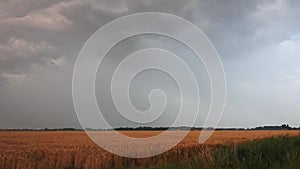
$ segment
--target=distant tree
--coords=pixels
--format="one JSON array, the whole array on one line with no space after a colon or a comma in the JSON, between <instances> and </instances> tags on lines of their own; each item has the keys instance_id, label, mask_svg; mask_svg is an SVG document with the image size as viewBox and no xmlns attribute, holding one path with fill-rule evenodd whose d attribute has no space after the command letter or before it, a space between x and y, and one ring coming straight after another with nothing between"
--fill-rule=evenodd
<instances>
[{"instance_id":1,"label":"distant tree","mask_svg":"<svg viewBox=\"0 0 300 169\"><path fill-rule=\"evenodd\" d=\"M290 128L288 124L284 124L283 123L282 128Z\"/></svg>"},{"instance_id":2,"label":"distant tree","mask_svg":"<svg viewBox=\"0 0 300 169\"><path fill-rule=\"evenodd\" d=\"M288 124L284 124L280 127L282 127L282 129L292 129Z\"/></svg>"}]
</instances>

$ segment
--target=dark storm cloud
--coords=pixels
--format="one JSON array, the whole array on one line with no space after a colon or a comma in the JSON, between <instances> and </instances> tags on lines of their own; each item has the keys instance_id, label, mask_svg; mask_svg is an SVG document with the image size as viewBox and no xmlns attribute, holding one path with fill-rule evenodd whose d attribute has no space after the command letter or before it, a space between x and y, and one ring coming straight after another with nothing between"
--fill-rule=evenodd
<instances>
[{"instance_id":1,"label":"dark storm cloud","mask_svg":"<svg viewBox=\"0 0 300 169\"><path fill-rule=\"evenodd\" d=\"M120 1L84 1L74 0L72 1L39 1L34 3L30 1L12 1L2 2L2 11L0 25L1 44L0 49L0 59L4 60L1 66L1 73L8 69L8 73L12 72L25 71L34 63L45 63L53 58L66 57L71 55L73 60L79 49L91 34L106 23L125 14L138 12L151 11L155 11L172 13L188 19L203 29L217 47L224 59L229 58L238 58L248 54L254 49L285 40L292 34L298 30L294 29L300 26L298 22L293 22L300 16L297 12L299 4L295 1L239 1L235 0L225 1L162 1L158 0L150 1L140 1L136 0Z\"/></svg>"},{"instance_id":2,"label":"dark storm cloud","mask_svg":"<svg viewBox=\"0 0 300 169\"><path fill-rule=\"evenodd\" d=\"M111 21L127 14L151 11L171 13L184 18L194 23L205 32L217 48L225 67L229 88L228 95L229 101L227 108L224 125L244 125L248 126L267 122L261 117L268 117L271 111L275 112L277 119L270 122L281 123L282 112L288 107L295 107L290 110L291 114L286 120L299 118L296 113L299 108L293 100L299 98L294 94L299 92L297 85L299 81L299 76L293 76L279 85L267 83L271 79L285 79L292 74L299 75L299 47L300 23L296 21L300 16L300 1L284 0L256 0L250 1L230 0L226 1L218 0L201 1L193 0L182 1L178 0L53 0L29 0L25 1L13 0L5 0L0 2L0 117L0 127L15 127L30 126L34 127L53 126L78 126L72 104L71 91L71 80L74 63L81 48L87 39L102 26ZM278 104L277 108L269 108L276 103L280 103L283 98L290 98L288 103ZM249 115L249 120L243 119L239 112L248 112L253 114ZM232 118L238 118L240 122L231 123ZM270 99L271 93L276 93L278 97ZM259 90L263 96L253 96ZM262 99L266 99L265 105L261 105ZM296 120L289 121L296 126ZM265 88L262 84L269 84ZM24 101L28 97L32 98Z\"/></svg>"}]
</instances>

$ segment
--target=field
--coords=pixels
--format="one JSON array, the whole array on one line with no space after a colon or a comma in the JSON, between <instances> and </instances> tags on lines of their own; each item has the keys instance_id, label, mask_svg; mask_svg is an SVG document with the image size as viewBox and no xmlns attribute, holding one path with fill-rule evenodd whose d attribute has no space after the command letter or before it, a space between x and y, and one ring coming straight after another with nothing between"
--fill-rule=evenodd
<instances>
[{"instance_id":1,"label":"field","mask_svg":"<svg viewBox=\"0 0 300 169\"><path fill-rule=\"evenodd\" d=\"M160 165L173 163L180 164L189 160L193 157L200 154L209 157L216 147L220 145L230 145L235 146L239 143L266 138L286 135L287 136L299 136L299 131L295 130L279 130L277 131L216 131L208 141L204 144L199 144L198 141L199 131L191 131L188 135L180 144L167 152L155 157L140 159L133 159L120 157L109 153L100 148L87 137L85 133L81 131L59 131L61 132L46 131L18 132L14 131L8 132L9 131L0 132L0 169L19 168L70 168L141 168L154 167ZM133 137L148 137L159 134L161 132L153 131L124 131L121 133ZM107 135L108 131L101 131L106 133ZM181 131L174 131L175 133Z\"/></svg>"},{"instance_id":2,"label":"field","mask_svg":"<svg viewBox=\"0 0 300 169\"><path fill-rule=\"evenodd\" d=\"M191 158L183 162L178 164L174 163L169 163L160 165L154 169L299 169L300 163L300 137L295 137L279 136L281 137L276 137L246 142L247 143L236 144L218 145L209 151L205 153L201 153L201 151Z\"/></svg>"}]
</instances>

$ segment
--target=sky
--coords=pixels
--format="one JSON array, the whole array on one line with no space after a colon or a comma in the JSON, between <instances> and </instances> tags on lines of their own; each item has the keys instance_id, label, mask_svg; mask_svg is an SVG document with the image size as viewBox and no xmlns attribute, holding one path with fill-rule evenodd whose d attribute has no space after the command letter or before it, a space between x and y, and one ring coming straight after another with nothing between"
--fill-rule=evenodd
<instances>
[{"instance_id":1,"label":"sky","mask_svg":"<svg viewBox=\"0 0 300 169\"><path fill-rule=\"evenodd\" d=\"M254 0L250 1L230 0L185 0L82 0L0 0L0 128L38 128L81 127L74 109L72 99L72 76L75 62L81 49L90 36L101 27L113 20L126 15L141 12L161 12L173 14L192 22L204 32L215 46L223 63L227 82L227 100L223 117L218 126L223 127L250 127L266 125L280 125L286 122L292 126L300 126L300 52L300 2L292 0ZM206 76L201 63L194 64L192 54L177 42L167 38L148 35L130 38L114 47L108 55L99 70L104 70L117 63L124 57L125 53L129 53L138 48L158 46L174 50L199 74L197 81L201 84L200 91L203 95L203 112L208 109L209 97L209 90ZM150 71L137 77L131 86L132 101L137 108L142 110L149 107L146 97L148 91L158 84L150 84L154 80L160 84L170 98L174 98L167 107L167 115L153 124L160 126L169 125L173 111L177 108L176 99L178 95L173 91L177 88L173 80L160 72ZM129 126L133 124L116 117L110 101L105 94L105 88L96 88L99 105L104 104L107 115L107 120L115 126ZM107 71L98 72L96 86L101 86L107 82ZM197 121L198 126L202 124L203 118L199 117Z\"/></svg>"}]
</instances>

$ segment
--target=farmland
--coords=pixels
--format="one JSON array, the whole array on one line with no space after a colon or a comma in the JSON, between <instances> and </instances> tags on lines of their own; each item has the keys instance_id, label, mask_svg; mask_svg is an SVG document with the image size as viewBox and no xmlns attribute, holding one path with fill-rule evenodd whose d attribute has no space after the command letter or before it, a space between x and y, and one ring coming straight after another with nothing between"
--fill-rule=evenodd
<instances>
[{"instance_id":1,"label":"farmland","mask_svg":"<svg viewBox=\"0 0 300 169\"><path fill-rule=\"evenodd\" d=\"M191 131L188 135L179 145L168 151L158 156L141 159L135 159L125 158L110 154L99 147L93 142L89 138L83 131L60 131L56 132L48 131L49 132L43 131L19 132L15 131L7 132L6 131L0 132L0 168L6 169L7 168L137 168L154 167L158 165L173 163L181 163L190 159L197 154L201 154L209 157L214 148L220 145L236 145L236 144L265 138L283 136L299 136L299 131L295 130L284 130L268 131L265 130L261 131L216 131L208 141L204 144L198 144L199 131ZM153 136L159 134L161 131L122 131L121 133L128 136L140 138ZM106 134L110 131L100 131ZM181 131L173 131L177 132Z\"/></svg>"}]
</instances>

